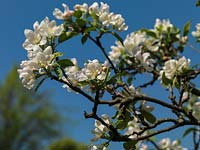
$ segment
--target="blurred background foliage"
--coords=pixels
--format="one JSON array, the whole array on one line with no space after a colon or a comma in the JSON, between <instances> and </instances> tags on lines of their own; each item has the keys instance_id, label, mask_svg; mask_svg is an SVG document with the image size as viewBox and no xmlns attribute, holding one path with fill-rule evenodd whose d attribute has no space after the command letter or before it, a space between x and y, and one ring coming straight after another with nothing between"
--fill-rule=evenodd
<instances>
[{"instance_id":1,"label":"blurred background foliage","mask_svg":"<svg viewBox=\"0 0 200 150\"><path fill-rule=\"evenodd\" d=\"M27 90L22 86L21 82L18 78L17 67L14 67L10 72L2 83L0 83L0 150L42 150L46 149L53 150L84 150L88 148L84 145L79 143L69 138L63 138L62 129L62 115L57 112L53 104L50 100L49 95L47 91L40 93L36 93L33 91Z\"/></svg>"}]
</instances>

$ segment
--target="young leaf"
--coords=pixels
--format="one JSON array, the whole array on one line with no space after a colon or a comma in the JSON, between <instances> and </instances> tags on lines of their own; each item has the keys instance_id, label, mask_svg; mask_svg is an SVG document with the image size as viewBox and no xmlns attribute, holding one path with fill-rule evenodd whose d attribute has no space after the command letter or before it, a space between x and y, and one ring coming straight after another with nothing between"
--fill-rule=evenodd
<instances>
[{"instance_id":1,"label":"young leaf","mask_svg":"<svg viewBox=\"0 0 200 150\"><path fill-rule=\"evenodd\" d=\"M156 38L156 33L150 30L146 29L141 29L141 31L146 33L148 35L152 37Z\"/></svg>"},{"instance_id":2,"label":"young leaf","mask_svg":"<svg viewBox=\"0 0 200 150\"><path fill-rule=\"evenodd\" d=\"M58 39L58 42L61 43L67 40L67 36L65 31L64 33L61 34Z\"/></svg>"},{"instance_id":3,"label":"young leaf","mask_svg":"<svg viewBox=\"0 0 200 150\"><path fill-rule=\"evenodd\" d=\"M84 45L88 38L88 36L87 35L83 35L81 39L81 43Z\"/></svg>"},{"instance_id":4,"label":"young leaf","mask_svg":"<svg viewBox=\"0 0 200 150\"><path fill-rule=\"evenodd\" d=\"M124 149L127 150L136 150L136 146L135 146L137 143L137 141L130 140L132 141L129 141L123 144Z\"/></svg>"},{"instance_id":5,"label":"young leaf","mask_svg":"<svg viewBox=\"0 0 200 150\"><path fill-rule=\"evenodd\" d=\"M125 129L128 123L128 122L122 120L118 120L116 124L116 128L120 130L121 130Z\"/></svg>"},{"instance_id":6,"label":"young leaf","mask_svg":"<svg viewBox=\"0 0 200 150\"><path fill-rule=\"evenodd\" d=\"M60 52L57 52L53 54L53 58L60 57L64 55Z\"/></svg>"},{"instance_id":7,"label":"young leaf","mask_svg":"<svg viewBox=\"0 0 200 150\"><path fill-rule=\"evenodd\" d=\"M56 76L57 74L58 79L61 79L63 74L62 75L62 70L60 68L56 68L54 69Z\"/></svg>"},{"instance_id":8,"label":"young leaf","mask_svg":"<svg viewBox=\"0 0 200 150\"><path fill-rule=\"evenodd\" d=\"M65 68L70 66L74 66L73 62L71 60L67 59L61 59L63 60L58 60L57 62L60 66L60 67L64 69Z\"/></svg>"},{"instance_id":9,"label":"young leaf","mask_svg":"<svg viewBox=\"0 0 200 150\"><path fill-rule=\"evenodd\" d=\"M77 18L81 18L83 12L80 10L78 10L74 12L73 15L74 16Z\"/></svg>"},{"instance_id":10,"label":"young leaf","mask_svg":"<svg viewBox=\"0 0 200 150\"><path fill-rule=\"evenodd\" d=\"M58 39L58 42L61 43L79 34L77 32L73 32L69 31L70 32L65 32L60 35Z\"/></svg>"},{"instance_id":11,"label":"young leaf","mask_svg":"<svg viewBox=\"0 0 200 150\"><path fill-rule=\"evenodd\" d=\"M185 131L183 134L183 137L187 136L187 135L193 131L197 130L196 129L192 127L190 128L189 128L186 130Z\"/></svg>"},{"instance_id":12,"label":"young leaf","mask_svg":"<svg viewBox=\"0 0 200 150\"><path fill-rule=\"evenodd\" d=\"M162 82L165 86L166 85L172 84L172 81L165 76L165 71L162 75Z\"/></svg>"},{"instance_id":13,"label":"young leaf","mask_svg":"<svg viewBox=\"0 0 200 150\"><path fill-rule=\"evenodd\" d=\"M87 20L80 19L78 18L77 17L76 22L78 25L78 26L82 28L85 27L87 22L85 21Z\"/></svg>"},{"instance_id":14,"label":"young leaf","mask_svg":"<svg viewBox=\"0 0 200 150\"><path fill-rule=\"evenodd\" d=\"M197 0L196 3L196 7L199 7L200 5L200 0Z\"/></svg>"},{"instance_id":15,"label":"young leaf","mask_svg":"<svg viewBox=\"0 0 200 150\"><path fill-rule=\"evenodd\" d=\"M142 111L142 114L147 121L153 124L154 123L156 122L156 119L154 115L149 112L145 111Z\"/></svg>"},{"instance_id":16,"label":"young leaf","mask_svg":"<svg viewBox=\"0 0 200 150\"><path fill-rule=\"evenodd\" d=\"M189 21L184 25L183 32L183 36L184 36L188 35L190 28L190 26L191 22Z\"/></svg>"}]
</instances>

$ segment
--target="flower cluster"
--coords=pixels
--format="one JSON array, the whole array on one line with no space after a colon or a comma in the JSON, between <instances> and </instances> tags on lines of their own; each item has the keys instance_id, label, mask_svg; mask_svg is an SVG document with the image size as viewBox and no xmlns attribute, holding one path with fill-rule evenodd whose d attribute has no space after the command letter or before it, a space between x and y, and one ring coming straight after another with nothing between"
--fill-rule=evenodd
<instances>
[{"instance_id":1,"label":"flower cluster","mask_svg":"<svg viewBox=\"0 0 200 150\"><path fill-rule=\"evenodd\" d=\"M98 120L95 120L95 128L92 132L95 136L92 140L92 141L96 141L102 138L106 138L106 135L109 130L104 124L101 124L103 123ZM112 124L112 122L108 115L104 114L102 116L102 120L108 125Z\"/></svg>"},{"instance_id":2,"label":"flower cluster","mask_svg":"<svg viewBox=\"0 0 200 150\"><path fill-rule=\"evenodd\" d=\"M172 141L168 138L165 138L161 140L159 144L159 147L163 150L186 150L188 149L184 148L181 146L179 141L177 140Z\"/></svg>"},{"instance_id":3,"label":"flower cluster","mask_svg":"<svg viewBox=\"0 0 200 150\"><path fill-rule=\"evenodd\" d=\"M73 62L74 66L70 66L65 68L65 73L68 77L71 83L73 83L74 86L77 86L83 88L87 85L87 82L89 85L91 80L101 81L105 80L108 69L108 66L106 61L104 64L101 64L97 59L93 60L88 60L88 62L84 64L85 67L81 69L80 68L78 65L77 60L74 58L70 60ZM66 87L70 89L67 85L62 86L65 87ZM66 80L64 76L63 79L64 80ZM92 84L91 86L93 86Z\"/></svg>"},{"instance_id":4,"label":"flower cluster","mask_svg":"<svg viewBox=\"0 0 200 150\"><path fill-rule=\"evenodd\" d=\"M34 50L39 46L45 46L43 45L47 44L48 40L51 40L51 38L55 37L60 35L64 29L63 25L57 26L55 20L50 21L48 17L47 17L39 23L38 21L35 22L33 26L34 31L33 31L29 29L25 29L24 33L26 38L25 42L23 43L23 47L29 52L27 53L31 53L30 55L37 53L38 52Z\"/></svg>"},{"instance_id":5,"label":"flower cluster","mask_svg":"<svg viewBox=\"0 0 200 150\"><path fill-rule=\"evenodd\" d=\"M123 31L128 29L128 27L125 23L125 21L123 17L119 14L115 14L112 12L110 12L110 8L108 4L101 2L100 5L96 2L94 2L91 6L87 6L89 5L85 3L81 5L82 4L77 4L74 6L74 10L69 10L69 7L65 4L63 4L64 10L64 12L57 8L54 10L53 15L58 19L66 20L71 18L75 12L80 11L84 13L84 14L88 14L92 16L92 18L96 20L98 19L98 22L102 24L103 26L107 27L111 27L119 31Z\"/></svg>"},{"instance_id":6,"label":"flower cluster","mask_svg":"<svg viewBox=\"0 0 200 150\"><path fill-rule=\"evenodd\" d=\"M154 29L152 31L157 34L156 35L159 39L163 40L161 39L165 39L169 38L166 36L169 36L169 33L171 33L171 37L169 37L175 41L175 42L178 41L183 44L185 44L187 41L187 36L185 35L186 36L181 36L179 29L177 28L172 24L171 23L169 19L165 20L167 19L159 20L161 19L156 19L156 24L155 22ZM163 42L162 44L164 44Z\"/></svg>"},{"instance_id":7,"label":"flower cluster","mask_svg":"<svg viewBox=\"0 0 200 150\"><path fill-rule=\"evenodd\" d=\"M118 64L121 60L122 59L129 65L136 65L137 63L137 67L139 67L145 69L145 70L150 71L152 70L155 62L155 60L150 57L150 53L148 51L154 52L158 50L158 47L151 44L149 43L152 43L152 38L148 37L147 36L145 32L134 32L129 35L126 38L123 42L123 46L122 43L118 41L116 42L116 46L111 46L112 51L109 52L109 58L116 64Z\"/></svg>"},{"instance_id":8,"label":"flower cluster","mask_svg":"<svg viewBox=\"0 0 200 150\"><path fill-rule=\"evenodd\" d=\"M163 80L166 76L166 78L173 81L173 79L178 75L182 75L180 74L184 73L184 71L189 69L190 63L190 59L185 59L187 58L183 57L177 60L172 59L165 62L165 63L162 70L160 72L160 78L162 83L165 84L163 81Z\"/></svg>"},{"instance_id":9,"label":"flower cluster","mask_svg":"<svg viewBox=\"0 0 200 150\"><path fill-rule=\"evenodd\" d=\"M163 138L165 139L161 139L158 145L159 149L166 150L188 150L188 149L181 146L179 141L177 140L172 141L168 138ZM144 144L142 144L139 146L139 150L148 150L148 145Z\"/></svg>"},{"instance_id":10,"label":"flower cluster","mask_svg":"<svg viewBox=\"0 0 200 150\"><path fill-rule=\"evenodd\" d=\"M199 121L200 121L200 102L195 102L192 109L193 113L192 113L195 118Z\"/></svg>"},{"instance_id":11,"label":"flower cluster","mask_svg":"<svg viewBox=\"0 0 200 150\"><path fill-rule=\"evenodd\" d=\"M92 145L91 147L90 145L90 150L107 150L107 147L100 145Z\"/></svg>"},{"instance_id":12,"label":"flower cluster","mask_svg":"<svg viewBox=\"0 0 200 150\"><path fill-rule=\"evenodd\" d=\"M21 69L18 69L19 76L24 86L29 89L33 88L37 77L41 77L40 76L45 74L47 70L51 68L54 59L53 50L51 46L48 46L49 40L61 34L63 30L63 25L57 26L55 21L54 20L50 21L48 17L47 17L40 23L36 21L33 26L34 30L35 31L33 31L29 29L25 29L24 33L26 38L25 42L23 43L23 47L27 50L28 60L22 61L21 65Z\"/></svg>"},{"instance_id":13,"label":"flower cluster","mask_svg":"<svg viewBox=\"0 0 200 150\"><path fill-rule=\"evenodd\" d=\"M138 134L141 130L140 124L137 118L135 116L132 121L129 121L127 127L128 125L127 130L125 133L125 135L128 135L130 139L133 139L137 137L137 132Z\"/></svg>"},{"instance_id":14,"label":"flower cluster","mask_svg":"<svg viewBox=\"0 0 200 150\"><path fill-rule=\"evenodd\" d=\"M193 31L192 34L194 37L199 38L200 38L200 23L196 25L196 31Z\"/></svg>"}]
</instances>

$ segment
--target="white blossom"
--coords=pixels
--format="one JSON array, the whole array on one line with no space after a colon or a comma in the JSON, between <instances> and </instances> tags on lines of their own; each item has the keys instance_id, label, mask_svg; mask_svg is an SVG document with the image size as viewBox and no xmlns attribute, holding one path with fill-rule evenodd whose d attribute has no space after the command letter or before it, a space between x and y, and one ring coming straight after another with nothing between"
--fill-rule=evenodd
<instances>
[{"instance_id":1,"label":"white blossom","mask_svg":"<svg viewBox=\"0 0 200 150\"><path fill-rule=\"evenodd\" d=\"M200 121L200 102L195 102L193 106L192 112L193 111L192 113L195 118L199 121Z\"/></svg>"},{"instance_id":2,"label":"white blossom","mask_svg":"<svg viewBox=\"0 0 200 150\"><path fill-rule=\"evenodd\" d=\"M123 46L122 43L118 41L116 42L116 46L111 46L111 50L112 49L109 53L109 58L114 62L112 63L117 64L123 59L130 65L131 65L134 63L135 66L137 63L137 67L141 67L147 71L152 71L154 66L155 60L151 58L151 56L149 52L145 52L143 48L147 49L153 52L156 52L158 48L158 46L154 46L151 44L150 43L152 42L152 38L147 37L147 35L143 32L134 32L129 35L128 34L126 38L123 42Z\"/></svg>"},{"instance_id":3,"label":"white blossom","mask_svg":"<svg viewBox=\"0 0 200 150\"><path fill-rule=\"evenodd\" d=\"M84 87L80 84L78 83L81 81L87 80L87 78L80 69L77 62L76 58L72 58L71 60L74 65L75 66L70 66L65 68L64 70L66 75L67 75L69 80L70 80L70 84L71 83L75 86L80 86L82 88ZM68 88L68 91L72 91L71 88L67 87L69 86L65 84L64 83L63 88ZM67 82L68 82L64 76L62 79Z\"/></svg>"},{"instance_id":4,"label":"white blossom","mask_svg":"<svg viewBox=\"0 0 200 150\"><path fill-rule=\"evenodd\" d=\"M48 17L46 17L40 24L40 34L45 37L52 37L59 36L62 32L64 29L63 25L62 24L58 26L56 24L55 20L50 21Z\"/></svg>"},{"instance_id":5,"label":"white blossom","mask_svg":"<svg viewBox=\"0 0 200 150\"><path fill-rule=\"evenodd\" d=\"M64 20L71 18L72 14L73 16L74 11L70 10L68 6L67 5L63 3L62 6L64 7L64 11L63 13L60 9L56 8L54 9L53 14L57 19Z\"/></svg>"},{"instance_id":6,"label":"white blossom","mask_svg":"<svg viewBox=\"0 0 200 150\"><path fill-rule=\"evenodd\" d=\"M102 63L101 65L97 59L93 60L88 60L88 63L83 64L85 65L85 68L82 69L82 72L86 75L88 79L93 80L95 79L104 80L106 76L106 72L103 71L103 68Z\"/></svg>"},{"instance_id":7,"label":"white blossom","mask_svg":"<svg viewBox=\"0 0 200 150\"><path fill-rule=\"evenodd\" d=\"M161 145L159 146L163 149L167 149L166 148L170 147L171 142L169 138L165 138L161 140L159 144Z\"/></svg>"},{"instance_id":8,"label":"white blossom","mask_svg":"<svg viewBox=\"0 0 200 150\"><path fill-rule=\"evenodd\" d=\"M107 150L107 147L100 145L92 145L91 147L90 145L90 150Z\"/></svg>"},{"instance_id":9,"label":"white blossom","mask_svg":"<svg viewBox=\"0 0 200 150\"><path fill-rule=\"evenodd\" d=\"M187 58L183 57L178 60L171 59L171 60L166 61L163 67L163 70L161 70L160 74L162 78L163 73L165 73L166 78L173 80L172 79L176 76L174 75L183 73L184 69L188 69L190 64L190 59L185 59Z\"/></svg>"},{"instance_id":10,"label":"white blossom","mask_svg":"<svg viewBox=\"0 0 200 150\"><path fill-rule=\"evenodd\" d=\"M163 150L187 150L187 149L182 147L178 141L179 140L175 140L171 142L172 141L168 138L165 138L161 140L159 144L159 148L161 148Z\"/></svg>"},{"instance_id":11,"label":"white blossom","mask_svg":"<svg viewBox=\"0 0 200 150\"><path fill-rule=\"evenodd\" d=\"M23 47L27 50L31 50L36 46L41 45L45 45L47 41L45 36L44 38L40 33L40 26L38 21L36 21L33 26L34 31L33 31L29 29L25 29L24 32L26 39L24 43L23 42Z\"/></svg>"},{"instance_id":12,"label":"white blossom","mask_svg":"<svg viewBox=\"0 0 200 150\"><path fill-rule=\"evenodd\" d=\"M75 11L80 10L83 12L87 12L88 10L88 4L84 3L82 5L78 4L75 5L74 8Z\"/></svg>"},{"instance_id":13,"label":"white blossom","mask_svg":"<svg viewBox=\"0 0 200 150\"><path fill-rule=\"evenodd\" d=\"M120 58L122 54L124 51L124 47L121 43L120 41L117 41L115 42L116 46L111 46L111 50L112 49L109 53L109 57L112 61L114 64L118 64L120 62Z\"/></svg>"},{"instance_id":14,"label":"white blossom","mask_svg":"<svg viewBox=\"0 0 200 150\"><path fill-rule=\"evenodd\" d=\"M161 29L163 32L168 32L169 29L173 28L173 23L172 25L168 19L167 20L163 19L162 22L160 19L156 19L156 22L154 26L154 29L157 30Z\"/></svg>"},{"instance_id":15,"label":"white blossom","mask_svg":"<svg viewBox=\"0 0 200 150\"><path fill-rule=\"evenodd\" d=\"M199 22L196 26L196 31L193 31L192 34L193 36L199 38L200 36L200 24Z\"/></svg>"},{"instance_id":16,"label":"white blossom","mask_svg":"<svg viewBox=\"0 0 200 150\"><path fill-rule=\"evenodd\" d=\"M140 150L148 150L148 146L144 144L142 144L139 149Z\"/></svg>"},{"instance_id":17,"label":"white blossom","mask_svg":"<svg viewBox=\"0 0 200 150\"><path fill-rule=\"evenodd\" d=\"M143 100L142 102L141 100L141 109L147 112L152 112L154 109L154 107L150 105L147 105L147 101Z\"/></svg>"},{"instance_id":18,"label":"white blossom","mask_svg":"<svg viewBox=\"0 0 200 150\"><path fill-rule=\"evenodd\" d=\"M41 75L45 73L44 69L48 69L51 68L52 60L53 62L52 58L53 54L52 53L52 49L49 45L47 48L43 50L39 47L38 48L38 53L35 54L35 58L34 56L32 59L24 61L23 60L20 66L22 68L17 70L19 74L20 79L22 79L22 83L24 86L25 87L29 89L33 88L35 83L36 79L34 71L36 71Z\"/></svg>"},{"instance_id":19,"label":"white blossom","mask_svg":"<svg viewBox=\"0 0 200 150\"><path fill-rule=\"evenodd\" d=\"M125 131L125 135L128 135L130 139L133 139L137 137L137 132L138 134L141 130L139 122L138 124L138 120L135 116L132 121L129 121L127 127L128 127L126 133Z\"/></svg>"},{"instance_id":20,"label":"white blossom","mask_svg":"<svg viewBox=\"0 0 200 150\"><path fill-rule=\"evenodd\" d=\"M92 13L97 14L99 11L99 4L96 2L95 2L90 6L89 7L89 14L94 14Z\"/></svg>"},{"instance_id":21,"label":"white blossom","mask_svg":"<svg viewBox=\"0 0 200 150\"><path fill-rule=\"evenodd\" d=\"M123 31L128 29L128 27L125 23L125 21L123 17L119 14L115 14L111 12L110 13L110 8L108 4L101 2L100 4L100 8L97 2L93 3L89 8L89 13L92 14L96 14L98 16L100 23L101 21L103 25L108 27L111 26L115 29L121 31Z\"/></svg>"},{"instance_id":22,"label":"white blossom","mask_svg":"<svg viewBox=\"0 0 200 150\"><path fill-rule=\"evenodd\" d=\"M23 69L19 69L17 70L19 74L19 77L22 81L23 86L27 88L28 89L32 89L34 87L35 81L36 81L35 76L33 72L34 69L38 67L37 65L38 64L32 61L22 61L20 65L20 67Z\"/></svg>"},{"instance_id":23,"label":"white blossom","mask_svg":"<svg viewBox=\"0 0 200 150\"><path fill-rule=\"evenodd\" d=\"M103 135L104 137L104 133L105 134L110 130L108 128L99 121L97 120L95 120L95 128L92 132L95 136L92 140L92 141L96 141L100 139L100 137L101 139ZM104 114L102 115L102 119L106 124L110 125L112 122L108 115Z\"/></svg>"}]
</instances>

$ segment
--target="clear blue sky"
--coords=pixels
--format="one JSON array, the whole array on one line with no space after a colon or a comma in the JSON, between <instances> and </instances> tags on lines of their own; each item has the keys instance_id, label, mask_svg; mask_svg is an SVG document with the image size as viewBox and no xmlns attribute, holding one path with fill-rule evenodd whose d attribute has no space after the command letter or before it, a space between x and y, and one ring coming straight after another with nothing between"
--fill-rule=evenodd
<instances>
[{"instance_id":1,"label":"clear blue sky","mask_svg":"<svg viewBox=\"0 0 200 150\"><path fill-rule=\"evenodd\" d=\"M32 26L35 21L41 21L46 15L52 19L53 19L52 12L55 7L62 8L61 4L65 3L72 8L74 4L86 2L90 4L94 2L93 0L83 1L85 0L19 0L5 0L0 2L0 53L1 51L0 60L0 66L1 70L0 75L1 82L14 64L19 64L22 60L26 59L26 51L22 48L22 44L25 38L23 33L25 28L29 28L32 29ZM117 13L121 13L126 20L127 25L129 26L129 30L121 35L124 37L130 32L134 31L141 28L153 28L154 23L156 18L165 19L170 19L171 22L178 27L182 28L185 22L191 19L193 31L196 23L200 22L200 8L195 8L195 0L164 0L166 1L158 0L103 0L111 6L111 11ZM79 141L85 142L89 142L89 140L92 136L90 130L93 129L93 120L85 120L83 116L83 111L85 110L90 111L90 103L80 96L72 93L67 93L59 84L49 81L44 84L43 88L49 88L56 92L52 94L52 98L62 113L71 116L73 124L69 124L70 130L68 133L74 138ZM89 43L82 47L78 39L74 39L65 44L63 48L66 51L65 56L78 58L82 62L88 59L103 58L99 52L95 48L93 44ZM193 63L198 63L199 58L199 54L189 48L188 47L186 54L192 59ZM158 89L153 89L150 93L153 95L158 94ZM108 45L115 41L110 40L110 42L106 44Z\"/></svg>"}]
</instances>

